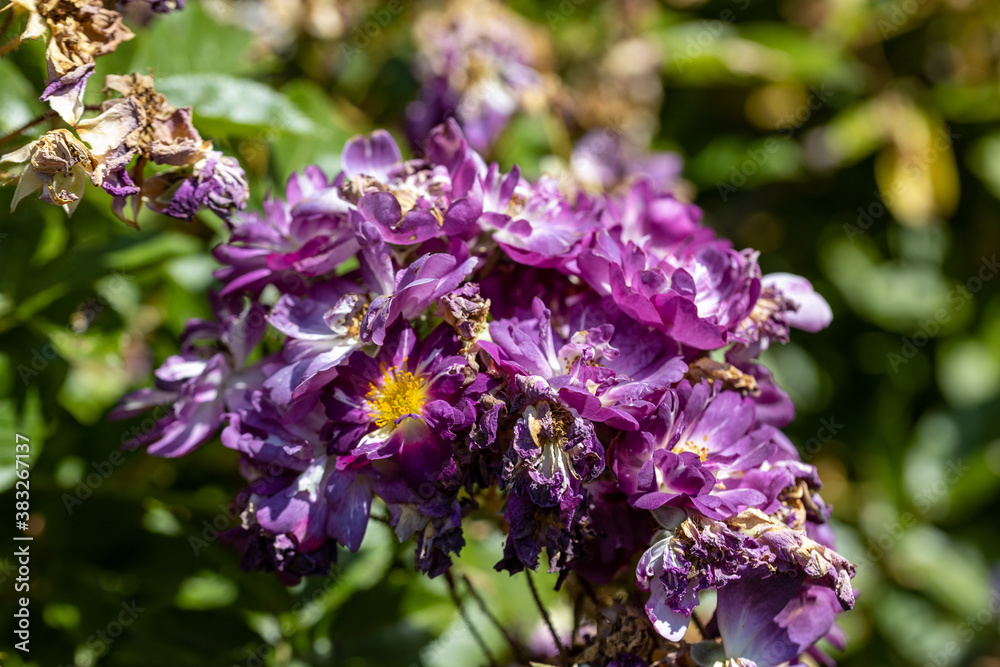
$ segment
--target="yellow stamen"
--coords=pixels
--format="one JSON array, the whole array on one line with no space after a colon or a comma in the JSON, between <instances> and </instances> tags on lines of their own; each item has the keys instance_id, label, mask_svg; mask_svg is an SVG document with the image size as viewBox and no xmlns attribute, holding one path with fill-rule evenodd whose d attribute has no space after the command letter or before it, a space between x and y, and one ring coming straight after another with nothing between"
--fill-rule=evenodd
<instances>
[{"instance_id":1,"label":"yellow stamen","mask_svg":"<svg viewBox=\"0 0 1000 667\"><path fill-rule=\"evenodd\" d=\"M690 452L696 454L704 462L707 458L710 449L707 446L703 447L696 444L691 440L687 440L686 442L678 442L672 449L673 453L679 454L685 452ZM704 440L707 442L707 435Z\"/></svg>"},{"instance_id":2,"label":"yellow stamen","mask_svg":"<svg viewBox=\"0 0 1000 667\"><path fill-rule=\"evenodd\" d=\"M373 383L366 397L370 407L369 416L374 419L377 426L381 428L393 424L398 418L408 414L420 414L426 398L426 389L424 379L407 371L398 371L394 369L384 369L381 387Z\"/></svg>"}]
</instances>

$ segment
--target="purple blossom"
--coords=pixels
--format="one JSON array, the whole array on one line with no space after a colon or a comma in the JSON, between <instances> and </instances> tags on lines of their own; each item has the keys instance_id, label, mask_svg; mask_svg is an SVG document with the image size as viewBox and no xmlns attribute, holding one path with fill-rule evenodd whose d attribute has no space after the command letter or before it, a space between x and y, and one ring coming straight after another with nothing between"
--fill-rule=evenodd
<instances>
[{"instance_id":1,"label":"purple blossom","mask_svg":"<svg viewBox=\"0 0 1000 667\"><path fill-rule=\"evenodd\" d=\"M83 97L88 80L94 71L96 65L92 62L83 64L71 70L62 76L54 79L49 82L39 99L44 102L48 102L51 108L57 112L63 120L71 124L77 124L84 110Z\"/></svg>"},{"instance_id":2,"label":"purple blossom","mask_svg":"<svg viewBox=\"0 0 1000 667\"><path fill-rule=\"evenodd\" d=\"M774 575L758 572L743 578L721 589L718 596L717 619L726 656L732 660L740 660L758 667L775 667L793 660L832 630L835 615L839 606L834 595L827 589L807 584L802 576Z\"/></svg>"},{"instance_id":3,"label":"purple blossom","mask_svg":"<svg viewBox=\"0 0 1000 667\"><path fill-rule=\"evenodd\" d=\"M265 321L262 307L256 303L243 306L239 299L224 300L216 299L216 321L191 320L184 333L181 354L172 356L156 371L156 388L138 390L125 397L112 414L112 419L124 419L158 406L166 412L155 428L127 443L129 447L145 445L150 454L169 457L183 456L207 442L222 425L227 403L239 398L243 386L258 383L262 380L261 369L257 367L243 368L249 354L263 335Z\"/></svg>"},{"instance_id":4,"label":"purple blossom","mask_svg":"<svg viewBox=\"0 0 1000 667\"><path fill-rule=\"evenodd\" d=\"M222 289L215 322L191 321L178 352L156 372L157 386L127 396L117 417L162 404L167 413L140 441L154 454L180 456L207 442L222 428L222 445L239 453L248 488L237 498L240 523L226 537L243 552L243 567L275 571L286 581L327 571L340 548L359 550L377 498L400 541L414 540L416 569L433 577L446 572L465 543L466 517L495 521L506 536L497 570L538 569L544 552L560 586L572 571L582 583L613 584L638 561L635 584L647 599L628 594L620 604L636 635L635 652L608 651L600 664L640 667L687 651L681 642L702 590L718 590L718 616L697 648L725 665L776 666L806 655L823 657L813 645L822 636L841 641L834 614L853 606L853 566L836 551L816 468L802 461L781 428L792 420L795 407L756 357L770 345L786 342L792 327L815 331L830 323L830 308L805 279L785 274L761 275L754 250L737 251L702 224L700 210L666 192L676 168L664 155L647 164L619 146L580 145L577 167L602 182L603 193L566 193L555 178L529 182L516 166L505 174L470 149L466 133L487 144L503 121L493 110L427 131L420 158L407 160L384 130L349 140L342 154L343 171L331 181L314 167L290 178L283 198L267 197L262 211L228 219L229 238L215 250ZM193 172L164 171L159 203L179 214L240 199L224 183L226 166L214 151ZM165 164L196 157L204 147L184 112L161 117L158 154ZM135 186L119 163L129 152L106 153L105 188L123 194ZM449 83L436 105L457 104L464 92ZM277 333L257 351L267 324Z\"/></svg>"},{"instance_id":5,"label":"purple blossom","mask_svg":"<svg viewBox=\"0 0 1000 667\"><path fill-rule=\"evenodd\" d=\"M353 352L361 347L360 324L367 300L357 293L358 285L345 280L320 284L315 287L311 296L283 295L272 308L269 319L272 326L288 337L282 352L283 367L270 376L264 385L270 389L275 400L282 405L289 406L295 401L304 401L310 397L318 399L316 393L337 375L337 368ZM295 408L295 414L312 406L313 400Z\"/></svg>"},{"instance_id":6,"label":"purple blossom","mask_svg":"<svg viewBox=\"0 0 1000 667\"><path fill-rule=\"evenodd\" d=\"M670 191L680 177L684 162L679 154L670 152L655 152L645 156L622 139L621 135L609 129L588 131L575 145L570 161L572 172L583 184L591 186L598 190L611 191L620 185L635 182L646 182L656 192Z\"/></svg>"},{"instance_id":7,"label":"purple blossom","mask_svg":"<svg viewBox=\"0 0 1000 667\"><path fill-rule=\"evenodd\" d=\"M150 209L171 217L191 221L200 209L206 208L225 220L229 219L234 211L245 208L249 195L245 173L234 158L225 156L220 151L209 151L203 158L192 166L190 176L175 171L165 172L150 177L144 190L150 197Z\"/></svg>"},{"instance_id":8,"label":"purple blossom","mask_svg":"<svg viewBox=\"0 0 1000 667\"><path fill-rule=\"evenodd\" d=\"M698 604L698 592L710 588L721 588L729 583L740 579L741 572L748 568L765 564L774 557L751 538L732 529L723 523L696 516L682 522L672 533L654 543L640 558L636 572L639 588L650 593L645 609L656 630L664 637L673 641L679 640L686 632L692 612Z\"/></svg>"},{"instance_id":9,"label":"purple blossom","mask_svg":"<svg viewBox=\"0 0 1000 667\"><path fill-rule=\"evenodd\" d=\"M481 160L468 147L460 130L452 123L437 129L428 136L426 151L432 162L418 160L402 161L399 150L391 136L383 131L376 131L369 137L354 137L345 147L342 157L343 172L336 181L343 198L357 205L352 214L358 220L373 224L385 242L404 245L421 243L430 239L462 234L474 225L482 212L482 194L475 178Z\"/></svg>"},{"instance_id":10,"label":"purple blossom","mask_svg":"<svg viewBox=\"0 0 1000 667\"><path fill-rule=\"evenodd\" d=\"M309 167L301 174L293 174L288 180L284 200L268 196L263 205L263 213L252 213L229 221L230 235L229 241L215 248L214 255L225 267L216 272L216 277L224 283L222 295L244 290L256 295L266 284L276 284L283 293L303 294L309 279L331 273L360 250L360 244L354 229L348 222L349 205L342 200L318 167Z\"/></svg>"},{"instance_id":11,"label":"purple blossom","mask_svg":"<svg viewBox=\"0 0 1000 667\"><path fill-rule=\"evenodd\" d=\"M426 12L415 27L418 46L417 75L424 82L422 98L407 107L407 125L410 136L417 145L437 125L455 117L476 150L488 151L517 110L542 108L551 86L539 69L544 59L540 35L532 25L498 3L476 1L451 5L443 12Z\"/></svg>"},{"instance_id":12,"label":"purple blossom","mask_svg":"<svg viewBox=\"0 0 1000 667\"><path fill-rule=\"evenodd\" d=\"M734 338L740 344L727 354L730 358L739 362L755 358L768 348L771 342L786 343L789 339L790 327L816 332L828 326L833 317L830 307L822 296L815 292L809 280L785 272L766 275L761 280L761 292L752 310L736 331Z\"/></svg>"},{"instance_id":13,"label":"purple blossom","mask_svg":"<svg viewBox=\"0 0 1000 667\"><path fill-rule=\"evenodd\" d=\"M377 358L373 358L361 351L352 354L323 398L330 424L329 431L331 451L343 455L338 465L345 466L362 459L377 460L392 457L401 464L403 477L415 488L439 476L452 456L452 444L459 431L470 427L475 417L473 400L467 396L469 380L463 370L468 363L459 353L460 345L450 327L442 326L418 346L414 331L406 324L401 324L389 332Z\"/></svg>"},{"instance_id":14,"label":"purple blossom","mask_svg":"<svg viewBox=\"0 0 1000 667\"><path fill-rule=\"evenodd\" d=\"M495 215L490 218L490 224L495 227L492 238L517 263L543 268L558 268L568 265L583 249L586 242L598 229L599 201L582 196L573 204L559 188L556 180L543 177L525 196L510 190L509 180L501 181L495 206L505 208L506 215Z\"/></svg>"},{"instance_id":15,"label":"purple blossom","mask_svg":"<svg viewBox=\"0 0 1000 667\"><path fill-rule=\"evenodd\" d=\"M368 308L361 326L361 338L366 341L373 341L380 346L384 342L387 329L400 319L410 320L456 288L471 273L478 263L476 258L462 259L451 254L437 253L422 256L397 274L392 293L376 297Z\"/></svg>"}]
</instances>

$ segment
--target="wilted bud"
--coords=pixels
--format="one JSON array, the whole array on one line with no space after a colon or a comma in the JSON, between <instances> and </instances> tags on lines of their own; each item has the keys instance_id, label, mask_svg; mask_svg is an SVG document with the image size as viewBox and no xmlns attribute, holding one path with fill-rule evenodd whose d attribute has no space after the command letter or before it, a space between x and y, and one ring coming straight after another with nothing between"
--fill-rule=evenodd
<instances>
[{"instance_id":1,"label":"wilted bud","mask_svg":"<svg viewBox=\"0 0 1000 667\"><path fill-rule=\"evenodd\" d=\"M210 151L204 158L194 165L189 174L185 176L186 169L157 174L147 180L143 192L152 210L178 219L191 220L201 208L208 208L227 221L234 210L241 210L245 207L249 194L245 173L235 158L224 156L220 151Z\"/></svg>"},{"instance_id":2,"label":"wilted bud","mask_svg":"<svg viewBox=\"0 0 1000 667\"><path fill-rule=\"evenodd\" d=\"M98 160L85 145L66 129L56 129L47 133L35 141L13 152L0 157L0 162L27 163L21 170L11 207L12 213L22 198L41 189L40 198L50 203L64 206L70 215L75 210L87 179L98 165Z\"/></svg>"}]
</instances>

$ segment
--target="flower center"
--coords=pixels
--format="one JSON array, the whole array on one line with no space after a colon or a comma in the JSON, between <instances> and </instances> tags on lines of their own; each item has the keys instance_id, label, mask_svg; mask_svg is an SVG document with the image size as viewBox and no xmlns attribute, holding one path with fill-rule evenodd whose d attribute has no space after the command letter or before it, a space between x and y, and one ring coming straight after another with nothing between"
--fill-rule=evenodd
<instances>
[{"instance_id":1,"label":"flower center","mask_svg":"<svg viewBox=\"0 0 1000 667\"><path fill-rule=\"evenodd\" d=\"M700 446L690 439L684 442L679 442L673 447L672 451L676 454L680 454L686 452L697 454L703 463L707 459L710 449L706 446ZM704 440L707 442L707 435Z\"/></svg>"},{"instance_id":2,"label":"flower center","mask_svg":"<svg viewBox=\"0 0 1000 667\"><path fill-rule=\"evenodd\" d=\"M408 414L419 414L425 402L426 388L424 379L406 371L399 372L394 369L384 370L383 380L380 387L373 383L366 397L370 407L369 416L374 419L377 426L381 428L394 423L397 419Z\"/></svg>"}]
</instances>

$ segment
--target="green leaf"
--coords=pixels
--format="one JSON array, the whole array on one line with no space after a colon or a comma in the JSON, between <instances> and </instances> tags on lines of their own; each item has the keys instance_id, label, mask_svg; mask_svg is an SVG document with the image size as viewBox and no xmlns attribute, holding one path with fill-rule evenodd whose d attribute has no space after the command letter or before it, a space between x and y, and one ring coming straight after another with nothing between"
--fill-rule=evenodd
<instances>
[{"instance_id":1,"label":"green leaf","mask_svg":"<svg viewBox=\"0 0 1000 667\"><path fill-rule=\"evenodd\" d=\"M306 165L317 164L328 175L336 174L340 169L340 156L344 143L355 131L350 128L348 122L332 103L324 91L314 83L303 81L293 81L281 90L312 122L315 130L307 135L285 134L278 135L273 142L273 156L279 182L285 181L292 172L301 170Z\"/></svg>"},{"instance_id":2,"label":"green leaf","mask_svg":"<svg viewBox=\"0 0 1000 667\"><path fill-rule=\"evenodd\" d=\"M128 271L146 268L174 258L195 254L203 248L202 244L196 239L186 235L169 231L162 232L128 238L115 249L107 252L103 259L109 268Z\"/></svg>"},{"instance_id":3,"label":"green leaf","mask_svg":"<svg viewBox=\"0 0 1000 667\"><path fill-rule=\"evenodd\" d=\"M288 97L261 83L218 73L180 75L159 79L157 89L164 94L172 105L180 107L189 106L194 108L196 126L206 134L246 136L252 134L305 134L315 130L314 124Z\"/></svg>"},{"instance_id":4,"label":"green leaf","mask_svg":"<svg viewBox=\"0 0 1000 667\"><path fill-rule=\"evenodd\" d=\"M200 610L224 607L235 601L238 596L239 591L235 583L229 579L210 571L203 571L199 575L185 579L182 583L175 599L175 604L182 609L193 610Z\"/></svg>"},{"instance_id":5,"label":"green leaf","mask_svg":"<svg viewBox=\"0 0 1000 667\"><path fill-rule=\"evenodd\" d=\"M30 82L13 63L5 59L0 59L0 81L3 81L3 93L0 97L0 133L6 133L24 125L35 117L39 115L43 108L37 99L38 94ZM7 152L5 147L0 154Z\"/></svg>"},{"instance_id":6,"label":"green leaf","mask_svg":"<svg viewBox=\"0 0 1000 667\"><path fill-rule=\"evenodd\" d=\"M269 61L250 57L249 52L254 38L251 33L228 25L223 26L205 11L202 3L188 3L184 10L157 17L148 30L124 46L135 45L135 52L127 71L144 72L151 69L157 78L196 72L210 71L235 75L257 73L270 67ZM117 73L125 73L126 68L120 67Z\"/></svg>"}]
</instances>

